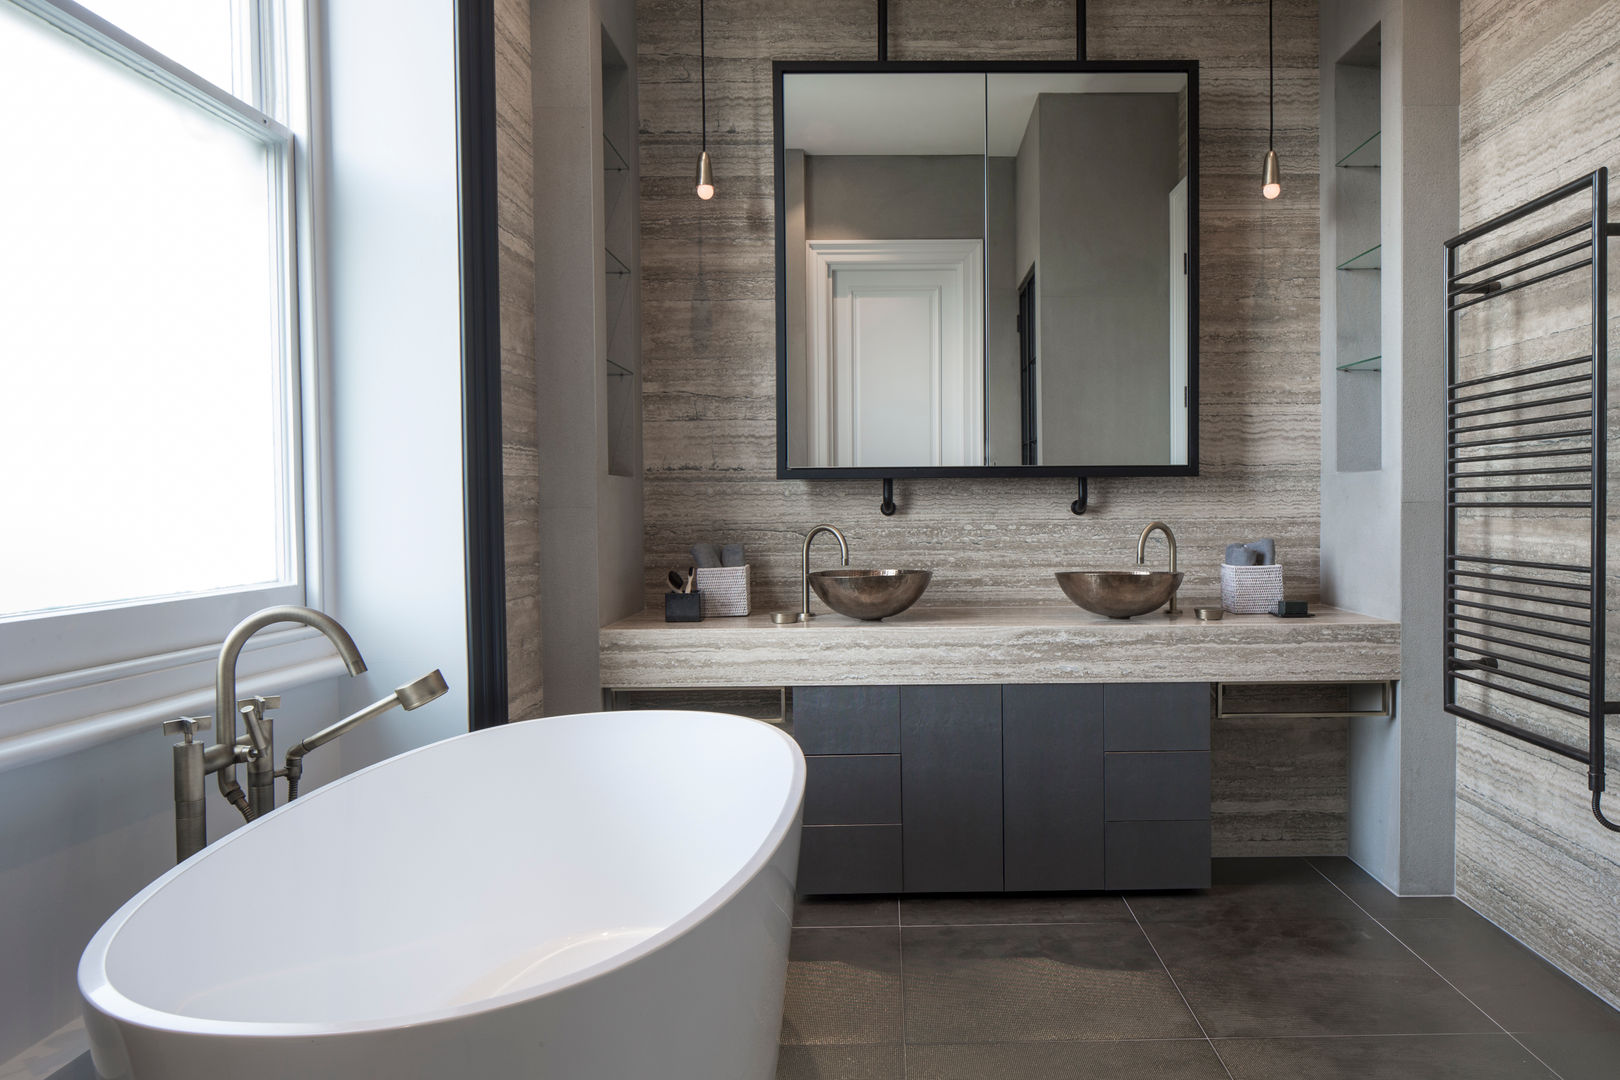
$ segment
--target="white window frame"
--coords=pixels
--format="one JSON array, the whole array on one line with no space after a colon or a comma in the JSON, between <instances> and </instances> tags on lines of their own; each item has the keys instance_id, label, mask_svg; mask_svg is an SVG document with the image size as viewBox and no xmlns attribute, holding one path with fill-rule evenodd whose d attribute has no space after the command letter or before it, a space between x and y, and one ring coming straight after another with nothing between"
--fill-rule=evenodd
<instances>
[{"instance_id":1,"label":"white window frame","mask_svg":"<svg viewBox=\"0 0 1620 1080\"><path fill-rule=\"evenodd\" d=\"M45 21L269 147L281 182L277 195L281 293L282 417L288 437L281 456L292 519L287 542L292 582L0 619L0 770L116 737L206 701L217 644L238 620L267 605L292 603L316 606L332 592L326 579L323 459L324 430L314 284L318 251L310 130L317 114L310 101L317 55L312 0L248 0L257 27L253 74L260 98L299 130L203 78L72 0L1 0ZM342 670L326 639L306 627L257 635L242 660L244 692L265 680L285 688Z\"/></svg>"}]
</instances>

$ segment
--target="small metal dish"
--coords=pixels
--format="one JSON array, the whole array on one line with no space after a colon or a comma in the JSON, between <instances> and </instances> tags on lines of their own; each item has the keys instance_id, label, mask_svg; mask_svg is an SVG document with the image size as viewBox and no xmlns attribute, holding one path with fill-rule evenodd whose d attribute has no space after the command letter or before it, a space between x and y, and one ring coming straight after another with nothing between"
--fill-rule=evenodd
<instances>
[{"instance_id":1,"label":"small metal dish","mask_svg":"<svg viewBox=\"0 0 1620 1080\"><path fill-rule=\"evenodd\" d=\"M1201 606L1194 609L1196 617L1201 621L1207 622L1220 621L1224 614L1223 608L1216 606Z\"/></svg>"}]
</instances>

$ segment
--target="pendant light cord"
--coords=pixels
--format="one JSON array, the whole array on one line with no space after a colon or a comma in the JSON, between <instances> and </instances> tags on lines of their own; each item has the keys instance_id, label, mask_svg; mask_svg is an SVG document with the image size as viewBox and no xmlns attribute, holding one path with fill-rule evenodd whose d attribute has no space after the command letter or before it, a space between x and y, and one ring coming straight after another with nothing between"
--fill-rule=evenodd
<instances>
[{"instance_id":1,"label":"pendant light cord","mask_svg":"<svg viewBox=\"0 0 1620 1080\"><path fill-rule=\"evenodd\" d=\"M1268 61L1269 83L1269 116L1268 149L1274 149L1275 137L1275 75L1274 52L1274 0L1268 0Z\"/></svg>"},{"instance_id":2,"label":"pendant light cord","mask_svg":"<svg viewBox=\"0 0 1620 1080\"><path fill-rule=\"evenodd\" d=\"M706 154L706 41L705 8L704 0L700 0L700 74L702 151Z\"/></svg>"}]
</instances>

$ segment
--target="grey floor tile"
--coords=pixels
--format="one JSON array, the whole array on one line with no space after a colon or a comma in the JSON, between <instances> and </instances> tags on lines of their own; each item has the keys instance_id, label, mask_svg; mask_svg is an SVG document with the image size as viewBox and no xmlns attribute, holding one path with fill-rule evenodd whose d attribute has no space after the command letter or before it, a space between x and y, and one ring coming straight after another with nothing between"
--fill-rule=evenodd
<instances>
[{"instance_id":1,"label":"grey floor tile","mask_svg":"<svg viewBox=\"0 0 1620 1080\"><path fill-rule=\"evenodd\" d=\"M1224 919L1203 924L1167 922L1146 925L1148 935L1210 1037L1241 1037L1498 1032L1494 1023L1375 922L1361 915L1355 919L1321 918Z\"/></svg>"},{"instance_id":2,"label":"grey floor tile","mask_svg":"<svg viewBox=\"0 0 1620 1080\"><path fill-rule=\"evenodd\" d=\"M1171 1078L1175 1080L1226 1080L1227 1076L1207 1039L1122 1042L1064 1042L909 1046L907 1080L1119 1080L1123 1078Z\"/></svg>"},{"instance_id":3,"label":"grey floor tile","mask_svg":"<svg viewBox=\"0 0 1620 1080\"><path fill-rule=\"evenodd\" d=\"M1129 894L1126 899L1131 909L1144 924L1155 922L1202 922L1234 918L1260 921L1289 916L1364 918L1365 914L1338 888L1302 858L1225 858L1212 861L1212 886L1207 891Z\"/></svg>"},{"instance_id":4,"label":"grey floor tile","mask_svg":"<svg viewBox=\"0 0 1620 1080\"><path fill-rule=\"evenodd\" d=\"M1487 920L1476 916L1473 920L1387 920L1385 926L1509 1032L1620 1034L1620 1013ZM1614 1076L1620 1077L1620 1058L1613 1064Z\"/></svg>"},{"instance_id":5,"label":"grey floor tile","mask_svg":"<svg viewBox=\"0 0 1620 1080\"><path fill-rule=\"evenodd\" d=\"M905 1080L905 1049L899 1045L875 1046L853 1045L849 1046L782 1046L779 1056L775 1080Z\"/></svg>"},{"instance_id":6,"label":"grey floor tile","mask_svg":"<svg viewBox=\"0 0 1620 1080\"><path fill-rule=\"evenodd\" d=\"M1443 1035L1217 1040L1215 1044L1234 1080L1447 1080L1554 1080L1554 1075L1507 1035Z\"/></svg>"},{"instance_id":7,"label":"grey floor tile","mask_svg":"<svg viewBox=\"0 0 1620 1080\"><path fill-rule=\"evenodd\" d=\"M1432 918L1457 918L1465 920L1479 917L1465 904L1452 896L1414 897L1401 897L1392 893L1381 883L1348 858L1342 857L1311 857L1308 861L1367 912L1377 918L1427 919Z\"/></svg>"},{"instance_id":8,"label":"grey floor tile","mask_svg":"<svg viewBox=\"0 0 1620 1080\"><path fill-rule=\"evenodd\" d=\"M1018 926L902 927L906 1040L911 1043L1017 1042L1049 1040L1196 1038L1201 1032L1139 929L1118 923Z\"/></svg>"},{"instance_id":9,"label":"grey floor tile","mask_svg":"<svg viewBox=\"0 0 1620 1080\"><path fill-rule=\"evenodd\" d=\"M950 925L1120 922L1134 925L1134 920L1121 897L1116 895L1088 894L1088 895L937 897L907 897L900 900L900 920L903 925Z\"/></svg>"},{"instance_id":10,"label":"grey floor tile","mask_svg":"<svg viewBox=\"0 0 1620 1080\"><path fill-rule=\"evenodd\" d=\"M861 896L853 897L799 897L795 903L794 922L795 927L882 926L898 926L898 900L894 897L877 897Z\"/></svg>"},{"instance_id":11,"label":"grey floor tile","mask_svg":"<svg viewBox=\"0 0 1620 1080\"><path fill-rule=\"evenodd\" d=\"M781 1039L782 1045L899 1044L902 1039L900 938L898 928L846 928L838 929L798 929L792 933Z\"/></svg>"},{"instance_id":12,"label":"grey floor tile","mask_svg":"<svg viewBox=\"0 0 1620 1080\"><path fill-rule=\"evenodd\" d=\"M1571 1034L1523 1034L1516 1037L1557 1073L1561 1080L1613 1080L1620 1072L1620 1035Z\"/></svg>"}]
</instances>

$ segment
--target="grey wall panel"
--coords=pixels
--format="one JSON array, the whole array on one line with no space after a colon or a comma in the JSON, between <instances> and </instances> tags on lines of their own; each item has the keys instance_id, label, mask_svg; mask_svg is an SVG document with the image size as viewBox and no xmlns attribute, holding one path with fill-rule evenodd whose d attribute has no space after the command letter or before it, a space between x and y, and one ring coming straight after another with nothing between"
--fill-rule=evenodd
<instances>
[{"instance_id":1,"label":"grey wall panel","mask_svg":"<svg viewBox=\"0 0 1620 1080\"><path fill-rule=\"evenodd\" d=\"M893 686L822 686L793 688L794 735L805 754L892 754L900 752L900 690Z\"/></svg>"},{"instance_id":2,"label":"grey wall panel","mask_svg":"<svg viewBox=\"0 0 1620 1080\"><path fill-rule=\"evenodd\" d=\"M811 756L806 758L807 774L802 823L815 825L899 824L901 820L901 768L899 755L870 755L866 756Z\"/></svg>"},{"instance_id":3,"label":"grey wall panel","mask_svg":"<svg viewBox=\"0 0 1620 1080\"><path fill-rule=\"evenodd\" d=\"M901 827L897 825L860 825L856 826L806 826L802 828L797 890L804 895L829 894L897 893L902 885Z\"/></svg>"},{"instance_id":4,"label":"grey wall panel","mask_svg":"<svg viewBox=\"0 0 1620 1080\"><path fill-rule=\"evenodd\" d=\"M907 892L992 891L1002 890L1002 784L1001 687L997 685L907 686L901 688L902 791L904 832L904 887Z\"/></svg>"},{"instance_id":5,"label":"grey wall panel","mask_svg":"<svg viewBox=\"0 0 1620 1080\"><path fill-rule=\"evenodd\" d=\"M1202 889L1210 886L1210 826L1208 821L1112 821L1107 824L1106 883L1109 890Z\"/></svg>"},{"instance_id":6,"label":"grey wall panel","mask_svg":"<svg viewBox=\"0 0 1620 1080\"><path fill-rule=\"evenodd\" d=\"M1155 683L1151 684L1109 684L1103 692L1106 718L1105 745L1108 751L1208 750L1210 746L1209 737L1212 710L1208 683Z\"/></svg>"},{"instance_id":7,"label":"grey wall panel","mask_svg":"<svg viewBox=\"0 0 1620 1080\"><path fill-rule=\"evenodd\" d=\"M1210 754L1202 751L1152 753L1110 753L1106 755L1106 812L1108 820L1166 820L1209 819L1211 812Z\"/></svg>"},{"instance_id":8,"label":"grey wall panel","mask_svg":"<svg viewBox=\"0 0 1620 1080\"><path fill-rule=\"evenodd\" d=\"M1004 886L1008 891L1088 890L1103 889L1103 694L1101 685L1053 685L1005 685L1002 697L1002 724L1004 835Z\"/></svg>"}]
</instances>

